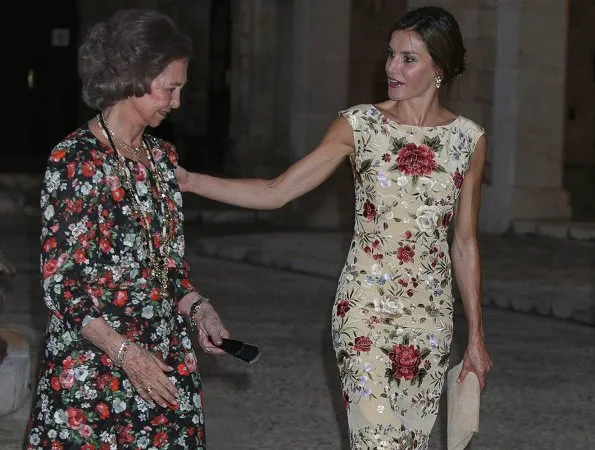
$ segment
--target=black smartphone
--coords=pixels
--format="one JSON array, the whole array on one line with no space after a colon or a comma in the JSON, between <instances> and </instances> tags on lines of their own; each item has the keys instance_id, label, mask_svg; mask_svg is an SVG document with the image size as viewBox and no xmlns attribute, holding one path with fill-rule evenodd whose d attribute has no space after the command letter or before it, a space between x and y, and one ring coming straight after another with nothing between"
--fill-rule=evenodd
<instances>
[{"instance_id":1,"label":"black smartphone","mask_svg":"<svg viewBox=\"0 0 595 450\"><path fill-rule=\"evenodd\" d=\"M244 361L250 364L255 364L259 360L261 356L261 352L258 346L246 343L242 341L231 339L227 339L223 338L222 343L219 347L227 353Z\"/></svg>"}]
</instances>

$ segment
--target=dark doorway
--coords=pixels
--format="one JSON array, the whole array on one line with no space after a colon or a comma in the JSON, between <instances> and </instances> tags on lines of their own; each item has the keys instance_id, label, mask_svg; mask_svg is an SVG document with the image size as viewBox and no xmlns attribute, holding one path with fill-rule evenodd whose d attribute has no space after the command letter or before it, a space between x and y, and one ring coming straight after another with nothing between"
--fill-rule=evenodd
<instances>
[{"instance_id":1,"label":"dark doorway","mask_svg":"<svg viewBox=\"0 0 595 450\"><path fill-rule=\"evenodd\" d=\"M204 173L215 174L221 174L224 168L229 147L229 136L231 109L231 101L229 77L231 62L231 37L232 33L231 6L231 0L212 0L210 4L209 31L207 102L198 107L206 107L206 132L199 134L182 134L177 137L178 148L180 149L182 163L193 169Z\"/></svg>"},{"instance_id":2,"label":"dark doorway","mask_svg":"<svg viewBox=\"0 0 595 450\"><path fill-rule=\"evenodd\" d=\"M231 62L231 0L218 0L212 2L211 12L209 94L208 138L215 168L221 170L225 161L225 154L228 147L230 120L230 91L229 78Z\"/></svg>"},{"instance_id":3,"label":"dark doorway","mask_svg":"<svg viewBox=\"0 0 595 450\"><path fill-rule=\"evenodd\" d=\"M77 113L79 90L76 63L78 32L78 15L75 1L43 2L36 6L34 15L28 2L4 2L0 9L0 15L5 19L0 31L0 50L5 57L5 66L0 75L3 87L0 91L0 133L3 145L1 172L42 172L47 158L52 147L77 126Z\"/></svg>"}]
</instances>

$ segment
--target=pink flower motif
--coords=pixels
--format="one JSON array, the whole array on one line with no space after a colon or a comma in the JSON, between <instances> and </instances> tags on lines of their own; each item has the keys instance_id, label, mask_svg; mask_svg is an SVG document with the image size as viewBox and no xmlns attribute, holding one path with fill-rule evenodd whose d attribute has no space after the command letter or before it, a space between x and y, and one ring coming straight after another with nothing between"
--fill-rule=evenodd
<instances>
[{"instance_id":1,"label":"pink flower motif","mask_svg":"<svg viewBox=\"0 0 595 450\"><path fill-rule=\"evenodd\" d=\"M151 150L151 152L153 157L155 161L159 161L163 156L163 151L156 147Z\"/></svg>"},{"instance_id":2,"label":"pink flower motif","mask_svg":"<svg viewBox=\"0 0 595 450\"><path fill-rule=\"evenodd\" d=\"M197 362L195 356L191 353L187 353L185 356L184 363L187 367L190 373L194 373L196 370L197 366Z\"/></svg>"},{"instance_id":3,"label":"pink flower motif","mask_svg":"<svg viewBox=\"0 0 595 450\"><path fill-rule=\"evenodd\" d=\"M92 427L86 424L84 424L80 426L78 430L81 435L84 439L88 439L93 433L93 431Z\"/></svg>"},{"instance_id":4,"label":"pink flower motif","mask_svg":"<svg viewBox=\"0 0 595 450\"><path fill-rule=\"evenodd\" d=\"M67 369L69 370L65 370L60 373L59 378L61 385L66 389L70 389L73 385L75 380L74 375L74 373L72 369Z\"/></svg>"},{"instance_id":5,"label":"pink flower motif","mask_svg":"<svg viewBox=\"0 0 595 450\"><path fill-rule=\"evenodd\" d=\"M107 175L106 177L106 181L111 191L118 189L121 185L119 177L112 175Z\"/></svg>"}]
</instances>

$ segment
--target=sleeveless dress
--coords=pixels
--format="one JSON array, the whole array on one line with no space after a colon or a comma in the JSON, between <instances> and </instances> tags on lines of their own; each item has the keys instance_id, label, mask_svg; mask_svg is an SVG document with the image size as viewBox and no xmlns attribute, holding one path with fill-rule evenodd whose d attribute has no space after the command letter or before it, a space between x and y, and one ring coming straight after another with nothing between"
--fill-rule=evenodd
<instances>
[{"instance_id":1,"label":"sleeveless dress","mask_svg":"<svg viewBox=\"0 0 595 450\"><path fill-rule=\"evenodd\" d=\"M460 116L448 125L432 127L401 125L386 117L374 105L359 105L341 112L353 129L356 153L351 158L355 184L355 217L354 232L346 262L340 276L332 316L332 334L348 416L351 449L389 449L410 450L427 449L430 433L437 416L439 401L448 362L453 326L453 296L451 290L451 266L447 233L467 168L483 129L472 121Z\"/></svg>"},{"instance_id":2,"label":"sleeveless dress","mask_svg":"<svg viewBox=\"0 0 595 450\"><path fill-rule=\"evenodd\" d=\"M153 137L147 137L157 169L163 174L174 237L169 246L168 258L170 293L165 299L160 294L161 284L149 276L139 220L133 216L131 201L116 167L117 157L111 148L101 144L86 126L74 132L54 148L49 157L41 195L42 226L41 231L42 290L49 314L44 353L24 449L62 449L107 450L137 448L204 449L204 424L200 378L190 336L191 331L176 310L178 300L194 289L188 280L189 268L184 256L182 200L174 174L176 153L172 145ZM101 316L119 333L130 338L156 355L175 370L168 375L180 392L178 409L163 408L140 397L123 371L115 366L108 356L79 334L84 323ZM128 161L128 167L136 187L141 205L151 216L151 233L156 247L161 246L162 214L154 214L158 197L153 173L142 164Z\"/></svg>"}]
</instances>

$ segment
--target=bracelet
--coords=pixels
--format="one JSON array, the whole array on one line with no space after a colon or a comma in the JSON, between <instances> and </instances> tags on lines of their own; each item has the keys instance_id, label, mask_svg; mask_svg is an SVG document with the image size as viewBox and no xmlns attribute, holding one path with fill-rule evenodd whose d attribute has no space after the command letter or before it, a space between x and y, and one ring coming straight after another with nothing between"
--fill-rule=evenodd
<instances>
[{"instance_id":1,"label":"bracelet","mask_svg":"<svg viewBox=\"0 0 595 450\"><path fill-rule=\"evenodd\" d=\"M114 361L115 365L120 368L122 367L127 353L130 345L133 343L130 339L126 338L122 343L119 349L117 356L116 361Z\"/></svg>"},{"instance_id":2,"label":"bracelet","mask_svg":"<svg viewBox=\"0 0 595 450\"><path fill-rule=\"evenodd\" d=\"M189 318L191 326L195 329L196 329L198 328L197 324L195 320L195 316L197 311L200 306L206 303L208 303L211 301L209 299L204 297L197 293L198 297L194 302L193 302L189 310Z\"/></svg>"}]
</instances>

